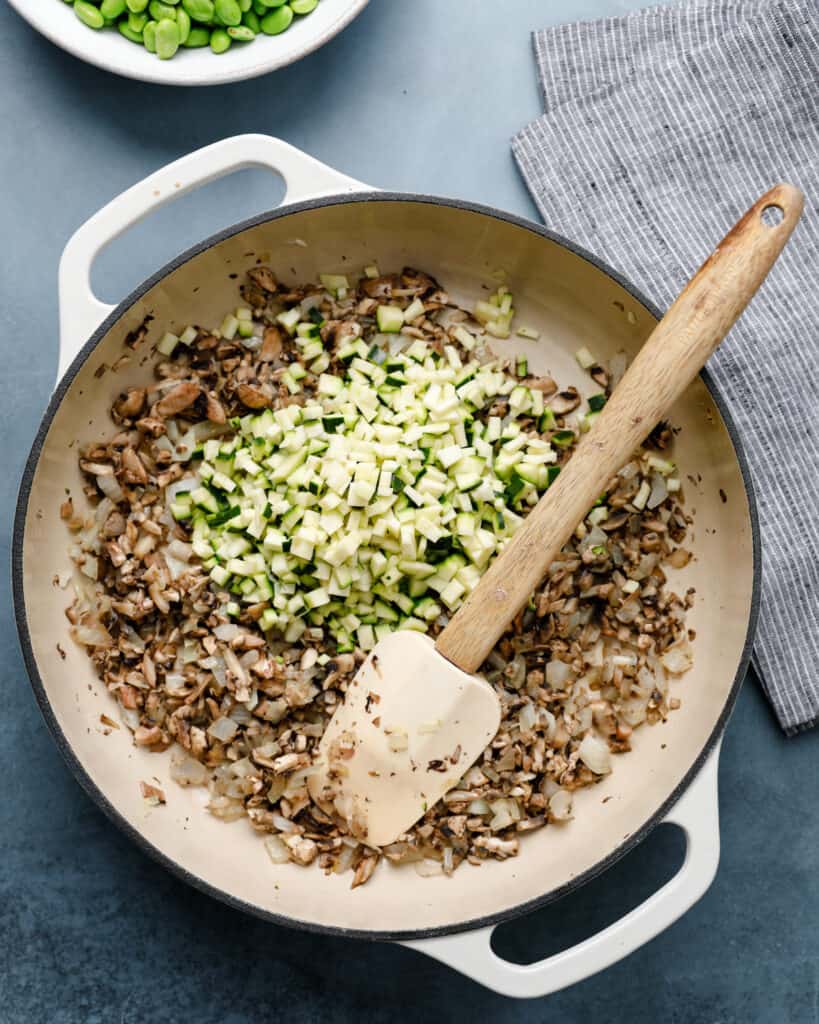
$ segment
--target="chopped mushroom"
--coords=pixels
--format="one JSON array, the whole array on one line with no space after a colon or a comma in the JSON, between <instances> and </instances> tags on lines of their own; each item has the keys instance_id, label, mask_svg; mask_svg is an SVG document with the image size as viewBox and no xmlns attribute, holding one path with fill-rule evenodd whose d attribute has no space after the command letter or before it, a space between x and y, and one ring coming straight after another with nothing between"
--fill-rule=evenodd
<instances>
[{"instance_id":1,"label":"chopped mushroom","mask_svg":"<svg viewBox=\"0 0 819 1024\"><path fill-rule=\"evenodd\" d=\"M146 393L145 389L130 388L124 396L118 401L114 403L113 410L116 415L124 419L137 417L143 409L146 397Z\"/></svg>"},{"instance_id":2,"label":"chopped mushroom","mask_svg":"<svg viewBox=\"0 0 819 1024\"><path fill-rule=\"evenodd\" d=\"M271 269L265 266L258 266L248 271L247 275L250 280L263 291L272 294L276 292L278 287L276 279Z\"/></svg>"},{"instance_id":3,"label":"chopped mushroom","mask_svg":"<svg viewBox=\"0 0 819 1024\"><path fill-rule=\"evenodd\" d=\"M171 390L158 402L154 408L156 415L164 419L175 415L189 408L200 395L201 391L199 384L189 381L183 381Z\"/></svg>"},{"instance_id":4,"label":"chopped mushroom","mask_svg":"<svg viewBox=\"0 0 819 1024\"><path fill-rule=\"evenodd\" d=\"M247 408L254 409L262 409L267 407L272 404L272 399L258 388L242 383L237 387L237 394L240 400Z\"/></svg>"},{"instance_id":5,"label":"chopped mushroom","mask_svg":"<svg viewBox=\"0 0 819 1024\"><path fill-rule=\"evenodd\" d=\"M575 388L571 387L554 395L549 401L549 405L553 412L558 416L562 416L578 408L582 399Z\"/></svg>"},{"instance_id":6,"label":"chopped mushroom","mask_svg":"<svg viewBox=\"0 0 819 1024\"><path fill-rule=\"evenodd\" d=\"M264 332L262 346L259 353L259 358L261 362L269 362L277 360L281 355L283 348L283 338L281 330L276 326L268 326Z\"/></svg>"}]
</instances>

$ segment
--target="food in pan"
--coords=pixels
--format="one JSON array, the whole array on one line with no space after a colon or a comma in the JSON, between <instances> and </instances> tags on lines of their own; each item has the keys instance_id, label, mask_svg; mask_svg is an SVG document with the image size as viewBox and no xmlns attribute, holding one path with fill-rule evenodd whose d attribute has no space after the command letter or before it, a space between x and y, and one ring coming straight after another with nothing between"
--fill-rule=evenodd
<instances>
[{"instance_id":1,"label":"food in pan","mask_svg":"<svg viewBox=\"0 0 819 1024\"><path fill-rule=\"evenodd\" d=\"M68 497L61 511L72 533L77 596L68 613L75 639L86 647L138 747L172 752L172 776L180 784L208 787L210 812L227 821L245 817L264 837L271 859L352 872L352 886L367 882L381 857L398 864L415 861L422 872L451 872L462 863L517 855L522 833L571 819L573 791L612 772L639 725L659 721L680 704L668 684L692 664L685 614L694 594L677 594L665 575L691 557L682 544L691 521L671 454L672 430L663 423L611 482L482 669L503 703L501 728L478 762L403 838L379 851L352 833L334 806L313 804L306 787L319 739L367 650L393 629L412 629L437 634L568 458L625 369L624 358L604 367L584 348L576 356L589 381L586 397L493 352L495 340L537 333L515 325L512 295L503 287L469 311L458 307L431 276L408 268L390 275L368 266L359 280L329 273L313 284L288 286L261 264L249 271L238 307L219 324L162 330L146 322L126 340L134 348L157 336L153 383L115 396L110 435L82 449L85 502Z\"/></svg>"}]
</instances>

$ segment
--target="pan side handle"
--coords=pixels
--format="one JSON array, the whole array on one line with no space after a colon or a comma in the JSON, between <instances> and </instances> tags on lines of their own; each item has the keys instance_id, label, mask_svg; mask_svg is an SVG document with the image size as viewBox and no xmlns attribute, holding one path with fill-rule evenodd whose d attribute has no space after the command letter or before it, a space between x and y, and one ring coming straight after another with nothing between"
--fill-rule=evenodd
<instances>
[{"instance_id":1,"label":"pan side handle","mask_svg":"<svg viewBox=\"0 0 819 1024\"><path fill-rule=\"evenodd\" d=\"M224 139L191 153L165 166L113 199L77 230L66 245L59 266L60 345L57 380L61 378L87 339L115 308L97 299L91 286L91 268L97 256L105 246L143 218L166 203L225 175L250 167L267 168L283 178L286 188L283 204L328 194L357 192L371 188L331 168L282 140L261 134L247 134Z\"/></svg>"},{"instance_id":2,"label":"pan side handle","mask_svg":"<svg viewBox=\"0 0 819 1024\"><path fill-rule=\"evenodd\" d=\"M685 793L663 820L681 827L686 837L685 860L678 873L653 895L618 921L583 942L541 961L528 965L516 965L503 960L492 950L491 940L495 925L451 936L409 941L403 944L442 962L497 993L514 998L530 998L548 995L592 976L630 954L669 927L703 896L716 874L720 851L717 778L720 740Z\"/></svg>"}]
</instances>

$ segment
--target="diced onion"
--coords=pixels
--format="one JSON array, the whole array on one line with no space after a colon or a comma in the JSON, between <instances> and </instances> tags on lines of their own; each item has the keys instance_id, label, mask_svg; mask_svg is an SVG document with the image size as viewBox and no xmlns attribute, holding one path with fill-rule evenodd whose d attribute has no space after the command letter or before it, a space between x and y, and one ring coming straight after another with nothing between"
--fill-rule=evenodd
<instances>
[{"instance_id":1,"label":"diced onion","mask_svg":"<svg viewBox=\"0 0 819 1024\"><path fill-rule=\"evenodd\" d=\"M531 735L534 731L538 718L537 709L533 703L527 703L521 709L518 715L518 722L521 733L526 736Z\"/></svg>"},{"instance_id":2,"label":"diced onion","mask_svg":"<svg viewBox=\"0 0 819 1024\"><path fill-rule=\"evenodd\" d=\"M633 728L645 721L647 709L647 700L644 698L635 697L619 702L619 716L629 725Z\"/></svg>"},{"instance_id":3,"label":"diced onion","mask_svg":"<svg viewBox=\"0 0 819 1024\"><path fill-rule=\"evenodd\" d=\"M234 623L223 623L218 625L214 628L213 632L217 639L225 642L229 642L239 635L241 631L240 627Z\"/></svg>"},{"instance_id":4,"label":"diced onion","mask_svg":"<svg viewBox=\"0 0 819 1024\"><path fill-rule=\"evenodd\" d=\"M280 814L273 812L271 815L271 822L280 832L284 832L290 834L298 832L300 828L294 822Z\"/></svg>"},{"instance_id":5,"label":"diced onion","mask_svg":"<svg viewBox=\"0 0 819 1024\"><path fill-rule=\"evenodd\" d=\"M670 648L662 654L660 660L664 668L669 672L673 674L681 674L689 670L693 662L690 646L686 644L685 646L676 646Z\"/></svg>"},{"instance_id":6,"label":"diced onion","mask_svg":"<svg viewBox=\"0 0 819 1024\"><path fill-rule=\"evenodd\" d=\"M592 733L588 733L583 739L578 749L579 758L594 774L608 774L611 770L611 754L607 744Z\"/></svg>"},{"instance_id":7,"label":"diced onion","mask_svg":"<svg viewBox=\"0 0 819 1024\"><path fill-rule=\"evenodd\" d=\"M559 789L549 797L549 811L552 818L558 821L566 821L571 817L572 805L572 793L563 789Z\"/></svg>"},{"instance_id":8,"label":"diced onion","mask_svg":"<svg viewBox=\"0 0 819 1024\"><path fill-rule=\"evenodd\" d=\"M570 666L564 662L557 660L551 660L546 665L546 681L550 687L558 689L562 688L569 678L571 671Z\"/></svg>"},{"instance_id":9,"label":"diced onion","mask_svg":"<svg viewBox=\"0 0 819 1024\"><path fill-rule=\"evenodd\" d=\"M197 786L206 785L208 778L208 770L201 762L186 754L178 754L171 758L170 771L170 777L181 786Z\"/></svg>"},{"instance_id":10,"label":"diced onion","mask_svg":"<svg viewBox=\"0 0 819 1024\"><path fill-rule=\"evenodd\" d=\"M113 641L111 636L107 629L102 624L95 620L88 621L71 627L71 633L76 641L87 646L96 647L109 647L113 646Z\"/></svg>"},{"instance_id":11,"label":"diced onion","mask_svg":"<svg viewBox=\"0 0 819 1024\"><path fill-rule=\"evenodd\" d=\"M102 475L95 478L99 489L110 499L114 502L118 503L124 500L125 496L115 476L111 475Z\"/></svg>"},{"instance_id":12,"label":"diced onion","mask_svg":"<svg viewBox=\"0 0 819 1024\"><path fill-rule=\"evenodd\" d=\"M443 870L442 864L439 861L426 858L415 863L415 870L417 874L424 878L436 876L442 874Z\"/></svg>"},{"instance_id":13,"label":"diced onion","mask_svg":"<svg viewBox=\"0 0 819 1024\"><path fill-rule=\"evenodd\" d=\"M651 489L646 504L647 509L653 509L659 506L668 497L668 489L665 477L659 473L655 472L651 478Z\"/></svg>"},{"instance_id":14,"label":"diced onion","mask_svg":"<svg viewBox=\"0 0 819 1024\"><path fill-rule=\"evenodd\" d=\"M232 740L238 730L238 726L231 718L225 717L218 718L209 726L207 731L210 736L222 742L228 742Z\"/></svg>"}]
</instances>

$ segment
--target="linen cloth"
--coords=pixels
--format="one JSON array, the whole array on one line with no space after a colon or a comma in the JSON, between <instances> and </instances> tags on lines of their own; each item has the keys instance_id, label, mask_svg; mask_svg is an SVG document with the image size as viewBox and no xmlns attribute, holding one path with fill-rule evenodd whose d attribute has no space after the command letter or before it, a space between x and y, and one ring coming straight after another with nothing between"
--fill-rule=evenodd
<instances>
[{"instance_id":1,"label":"linen cloth","mask_svg":"<svg viewBox=\"0 0 819 1024\"><path fill-rule=\"evenodd\" d=\"M775 268L708 367L740 430L755 486L762 531L762 596L753 662L783 730L790 735L815 725L819 717L819 531L817 524L819 464L819 105L819 3L814 0L688 0L619 17L546 29L533 35L546 112L512 140L514 157L546 224L608 261L664 309L742 212L774 183L784 180L798 185L807 196L803 217Z\"/></svg>"}]
</instances>

